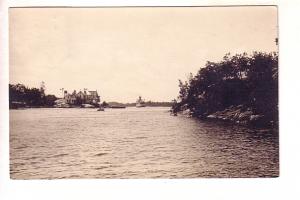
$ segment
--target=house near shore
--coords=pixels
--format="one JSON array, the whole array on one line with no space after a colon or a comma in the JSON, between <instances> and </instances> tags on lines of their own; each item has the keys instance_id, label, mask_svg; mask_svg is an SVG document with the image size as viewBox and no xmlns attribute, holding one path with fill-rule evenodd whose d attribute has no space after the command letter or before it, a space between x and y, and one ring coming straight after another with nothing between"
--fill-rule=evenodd
<instances>
[{"instance_id":1,"label":"house near shore","mask_svg":"<svg viewBox=\"0 0 300 200\"><path fill-rule=\"evenodd\" d=\"M76 90L75 89L72 93L68 93L65 89L64 94L64 98L63 98L65 102L66 103L70 105L78 105L87 104L96 105L100 103L100 97L98 94L97 90L95 91L87 91L85 88L83 93L82 91L76 92Z\"/></svg>"}]
</instances>

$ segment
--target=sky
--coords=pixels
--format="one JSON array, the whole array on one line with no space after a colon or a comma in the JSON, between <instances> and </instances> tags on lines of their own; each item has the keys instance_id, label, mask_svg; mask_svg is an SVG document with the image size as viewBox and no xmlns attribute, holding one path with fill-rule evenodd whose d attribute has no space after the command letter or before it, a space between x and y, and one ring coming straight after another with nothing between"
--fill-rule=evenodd
<instances>
[{"instance_id":1,"label":"sky","mask_svg":"<svg viewBox=\"0 0 300 200\"><path fill-rule=\"evenodd\" d=\"M9 13L9 82L13 84L20 83L30 87L39 87L41 82L45 81L46 94L54 94L62 97L61 87L69 92L82 90L86 88L90 90L97 90L102 101L135 102L138 96L142 96L146 101L170 101L178 96L178 79L186 80L190 72L196 74L199 69L204 66L207 61L221 61L224 55L229 52L233 54L245 52L250 54L254 51L272 52L277 50L275 39L277 35L277 8L273 6L246 6L242 7L153 7L81 8L10 8Z\"/></svg>"}]
</instances>

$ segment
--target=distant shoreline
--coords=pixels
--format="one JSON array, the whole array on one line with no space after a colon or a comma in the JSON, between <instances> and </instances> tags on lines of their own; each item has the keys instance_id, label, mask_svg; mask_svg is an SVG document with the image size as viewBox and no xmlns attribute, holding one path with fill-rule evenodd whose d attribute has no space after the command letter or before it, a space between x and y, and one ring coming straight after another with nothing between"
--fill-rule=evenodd
<instances>
[{"instance_id":1,"label":"distant shoreline","mask_svg":"<svg viewBox=\"0 0 300 200\"><path fill-rule=\"evenodd\" d=\"M88 108L92 108L103 107L101 108L111 107L115 108L122 107L135 107L137 102L131 103L122 103L115 101L106 102L105 100L100 101L100 97L96 91L89 91L90 93L93 92L91 95L87 95L85 92L83 93L80 91L77 95L75 89L72 94L68 94L66 90L63 98L59 98L54 95L50 94L45 94L45 87L38 88L34 88L28 87L22 84L18 83L19 84L9 84L9 109L30 108L72 108L83 107ZM173 104L173 102L155 102L150 100L143 103L147 107L171 107Z\"/></svg>"},{"instance_id":2,"label":"distant shoreline","mask_svg":"<svg viewBox=\"0 0 300 200\"><path fill-rule=\"evenodd\" d=\"M31 109L46 108L58 108L60 107L56 107L52 106L53 107L45 106L33 106L29 107L25 107L13 108L9 108L9 110L18 110ZM83 109L97 109L97 107L86 108L78 106L73 106L69 107L65 107L67 108L62 107L59 109L72 109L76 108ZM143 108L152 107L164 107L168 108L167 107L171 108L171 106L163 105L159 106L146 106ZM136 107L137 106L133 106L129 105L131 106L125 106L125 108L129 107L130 108ZM114 108L108 107L105 108L108 109L112 109Z\"/></svg>"}]
</instances>

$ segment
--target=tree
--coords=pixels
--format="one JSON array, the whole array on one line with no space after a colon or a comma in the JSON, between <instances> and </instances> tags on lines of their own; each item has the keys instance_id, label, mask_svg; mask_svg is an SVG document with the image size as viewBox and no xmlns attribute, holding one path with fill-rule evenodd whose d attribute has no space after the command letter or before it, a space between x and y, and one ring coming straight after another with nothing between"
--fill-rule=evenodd
<instances>
[{"instance_id":1,"label":"tree","mask_svg":"<svg viewBox=\"0 0 300 200\"><path fill-rule=\"evenodd\" d=\"M246 53L230 56L230 54L226 54L221 62L207 62L203 68L200 68L196 76L190 76L189 80L184 82L179 79L179 95L176 101L174 101L171 111L175 113L185 110L188 110L192 116L199 117L204 117L216 111L220 111L233 105L243 105L247 106L257 114L262 114L269 120L278 121L278 53L270 53L254 52L252 56L248 56Z\"/></svg>"},{"instance_id":2,"label":"tree","mask_svg":"<svg viewBox=\"0 0 300 200\"><path fill-rule=\"evenodd\" d=\"M45 105L50 107L54 106L55 102L57 99L58 98L54 95L46 95L45 98Z\"/></svg>"},{"instance_id":3,"label":"tree","mask_svg":"<svg viewBox=\"0 0 300 200\"><path fill-rule=\"evenodd\" d=\"M9 104L11 108L13 103L16 103L29 106L32 107L49 106L53 106L54 102L57 98L53 95L49 95L45 96L43 92L45 91L37 88L31 88L27 87L22 84L18 84L14 85L13 84L9 84Z\"/></svg>"},{"instance_id":4,"label":"tree","mask_svg":"<svg viewBox=\"0 0 300 200\"><path fill-rule=\"evenodd\" d=\"M104 108L109 106L109 104L105 101L103 101L102 106L103 108L104 106Z\"/></svg>"}]
</instances>

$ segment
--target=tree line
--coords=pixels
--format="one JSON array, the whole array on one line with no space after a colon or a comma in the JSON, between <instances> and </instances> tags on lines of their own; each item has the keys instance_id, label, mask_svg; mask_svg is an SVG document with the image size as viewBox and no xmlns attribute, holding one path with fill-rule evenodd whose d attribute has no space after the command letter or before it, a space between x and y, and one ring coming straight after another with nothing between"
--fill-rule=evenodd
<instances>
[{"instance_id":1,"label":"tree line","mask_svg":"<svg viewBox=\"0 0 300 200\"><path fill-rule=\"evenodd\" d=\"M205 66L200 69L194 77L191 73L188 80L183 82L184 81L179 80L179 94L178 98L174 100L171 111L175 114L184 111L188 111L193 117L205 117L217 111L223 110L231 106L235 106L242 105L243 109L248 109L252 110L254 114L258 114L264 116L265 120L278 122L278 54L274 52L270 53L254 52L251 56L245 53L232 56L230 54L226 54L221 62L207 62Z\"/></svg>"},{"instance_id":2,"label":"tree line","mask_svg":"<svg viewBox=\"0 0 300 200\"><path fill-rule=\"evenodd\" d=\"M150 101L146 101L145 104L145 106L150 107L170 107L174 104L171 102L158 102ZM104 107L108 107L109 105L113 105L129 107L135 107L136 105L136 103L127 103L111 102L107 102L103 101L102 106Z\"/></svg>"},{"instance_id":3,"label":"tree line","mask_svg":"<svg viewBox=\"0 0 300 200\"><path fill-rule=\"evenodd\" d=\"M21 84L17 83L19 84L9 84L9 104L10 108L25 107L50 107L54 105L56 99L58 98L54 95L45 95L43 90L42 89L26 87L25 85Z\"/></svg>"}]
</instances>

